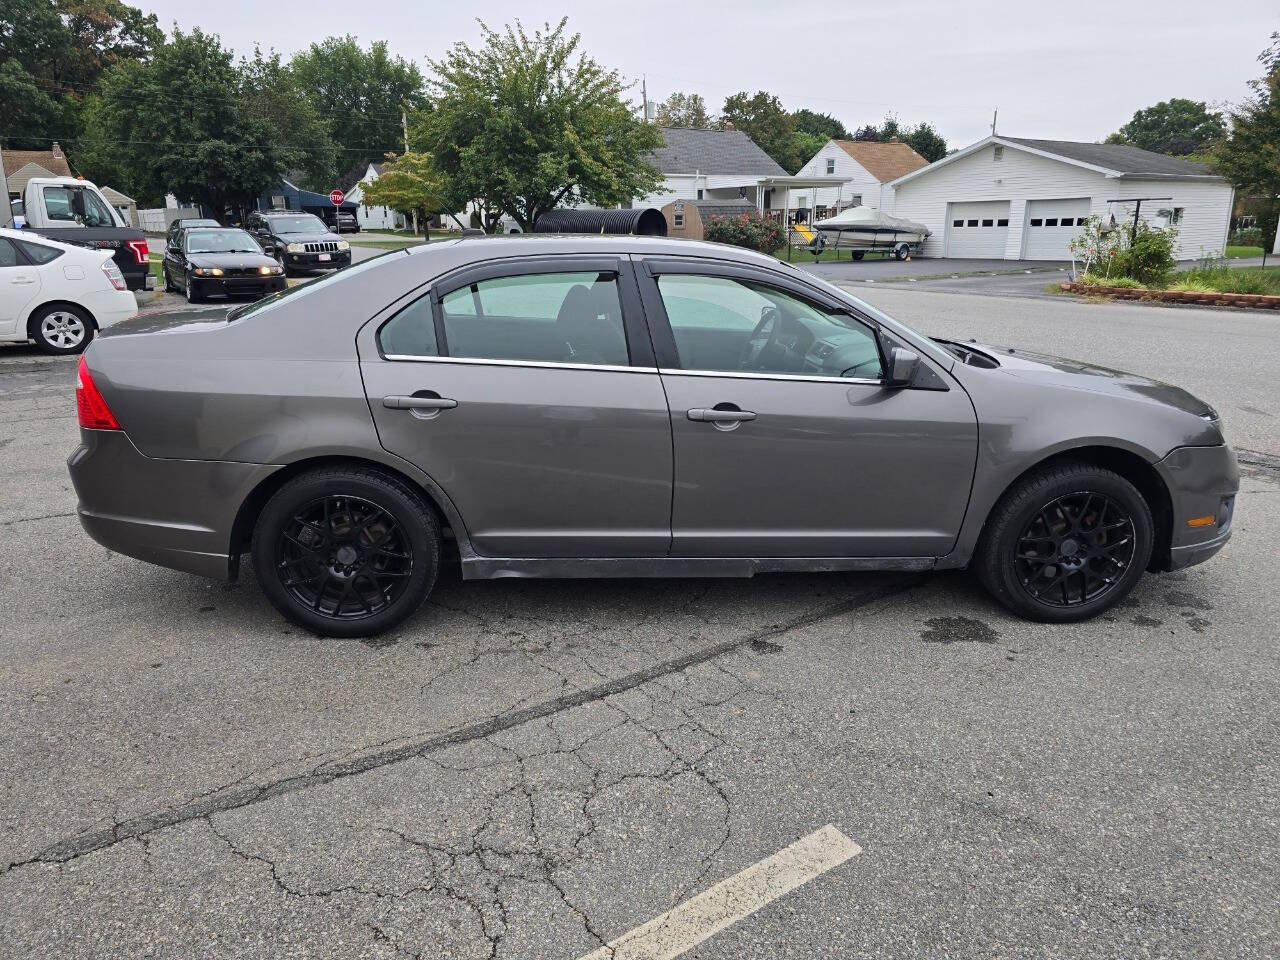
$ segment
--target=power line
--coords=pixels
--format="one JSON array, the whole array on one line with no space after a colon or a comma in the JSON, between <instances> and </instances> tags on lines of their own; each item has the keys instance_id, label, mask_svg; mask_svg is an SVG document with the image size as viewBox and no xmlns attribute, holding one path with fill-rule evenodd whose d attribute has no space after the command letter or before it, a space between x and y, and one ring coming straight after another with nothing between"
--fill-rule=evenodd
<instances>
[{"instance_id":1,"label":"power line","mask_svg":"<svg viewBox=\"0 0 1280 960\"><path fill-rule=\"evenodd\" d=\"M291 145L286 143L254 144L239 143L234 141L202 140L179 141L171 140L120 140L103 138L73 137L52 138L11 131L0 131L0 138L66 143L76 145L91 145L102 144L156 146L204 146L216 142L225 142L232 146L254 149L282 149L316 153L331 151L341 153L364 155L380 152L394 152L394 144L362 147L341 147L336 145L328 146L322 144L302 145Z\"/></svg>"}]
</instances>

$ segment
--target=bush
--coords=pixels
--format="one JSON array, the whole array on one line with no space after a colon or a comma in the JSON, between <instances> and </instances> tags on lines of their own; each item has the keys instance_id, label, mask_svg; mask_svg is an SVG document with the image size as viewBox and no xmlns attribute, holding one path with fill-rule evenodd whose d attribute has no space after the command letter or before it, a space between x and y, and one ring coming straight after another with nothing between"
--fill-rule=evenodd
<instances>
[{"instance_id":1,"label":"bush","mask_svg":"<svg viewBox=\"0 0 1280 960\"><path fill-rule=\"evenodd\" d=\"M1160 286L1167 282L1176 264L1173 251L1177 233L1176 228L1156 229L1139 220L1136 232L1128 225L1109 225L1092 216L1082 221L1082 230L1069 246L1073 262L1080 261L1084 273L1114 281L1118 278L1130 277L1140 286Z\"/></svg>"},{"instance_id":2,"label":"bush","mask_svg":"<svg viewBox=\"0 0 1280 960\"><path fill-rule=\"evenodd\" d=\"M1261 227L1252 227L1237 230L1233 233L1229 241L1231 245L1242 246L1253 246L1260 247L1264 245L1264 235Z\"/></svg>"},{"instance_id":3,"label":"bush","mask_svg":"<svg viewBox=\"0 0 1280 960\"><path fill-rule=\"evenodd\" d=\"M1173 292L1214 292L1214 288L1202 281L1194 279L1189 279L1172 284L1167 289Z\"/></svg>"},{"instance_id":4,"label":"bush","mask_svg":"<svg viewBox=\"0 0 1280 960\"><path fill-rule=\"evenodd\" d=\"M1264 271L1260 268L1231 268L1223 259L1205 258L1199 261L1196 268L1179 275L1180 284L1197 284L1205 290L1226 293L1280 295L1280 271L1268 269Z\"/></svg>"},{"instance_id":5,"label":"bush","mask_svg":"<svg viewBox=\"0 0 1280 960\"><path fill-rule=\"evenodd\" d=\"M786 245L786 232L781 224L755 213L745 213L734 217L712 217L704 225L704 238L709 241L729 244L771 254Z\"/></svg>"},{"instance_id":6,"label":"bush","mask_svg":"<svg viewBox=\"0 0 1280 960\"><path fill-rule=\"evenodd\" d=\"M1115 276L1109 277L1093 273L1088 273L1080 275L1075 282L1086 286L1109 287L1125 289L1143 289L1144 285L1130 277L1122 276Z\"/></svg>"}]
</instances>

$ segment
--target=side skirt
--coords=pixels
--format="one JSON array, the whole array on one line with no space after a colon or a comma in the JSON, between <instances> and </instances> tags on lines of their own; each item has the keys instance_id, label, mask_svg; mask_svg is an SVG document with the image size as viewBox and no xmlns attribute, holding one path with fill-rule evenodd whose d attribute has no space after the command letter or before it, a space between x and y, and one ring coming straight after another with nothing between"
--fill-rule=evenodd
<instances>
[{"instance_id":1,"label":"side skirt","mask_svg":"<svg viewBox=\"0 0 1280 960\"><path fill-rule=\"evenodd\" d=\"M464 558L461 565L463 579L532 578L666 578L699 577L748 578L756 574L864 571L927 571L935 568L936 557L838 558L696 558L674 557L639 558L498 558L473 556Z\"/></svg>"}]
</instances>

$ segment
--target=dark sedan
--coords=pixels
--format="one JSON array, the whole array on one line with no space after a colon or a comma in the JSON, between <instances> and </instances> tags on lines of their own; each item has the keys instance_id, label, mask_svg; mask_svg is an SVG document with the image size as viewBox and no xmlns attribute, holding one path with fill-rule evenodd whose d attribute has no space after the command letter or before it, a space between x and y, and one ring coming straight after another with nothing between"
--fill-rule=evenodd
<instances>
[{"instance_id":1,"label":"dark sedan","mask_svg":"<svg viewBox=\"0 0 1280 960\"><path fill-rule=\"evenodd\" d=\"M238 228L201 228L182 229L166 249L163 265L164 286L167 291L182 291L190 303L200 302L212 294L261 297L285 289L287 283L283 267L273 258L266 255L252 236Z\"/></svg>"},{"instance_id":2,"label":"dark sedan","mask_svg":"<svg viewBox=\"0 0 1280 960\"><path fill-rule=\"evenodd\" d=\"M287 273L296 271L338 268L351 264L350 244L335 233L319 218L309 213L255 212L246 219L246 229L256 237L264 249L276 258Z\"/></svg>"},{"instance_id":3,"label":"dark sedan","mask_svg":"<svg viewBox=\"0 0 1280 960\"><path fill-rule=\"evenodd\" d=\"M84 529L112 551L227 580L247 551L265 594L285 616L319 633L363 636L393 627L424 602L443 563L459 565L463 579L520 577L749 576L759 572L971 569L999 602L1035 621L1072 622L1100 614L1124 598L1145 571L1177 570L1212 557L1230 537L1239 470L1213 408L1178 388L1118 371L991 347L930 340L837 288L769 257L732 247L650 237L558 236L456 240L397 251L239 309L142 315L104 331L83 357L77 388L82 442L69 461Z\"/></svg>"}]
</instances>

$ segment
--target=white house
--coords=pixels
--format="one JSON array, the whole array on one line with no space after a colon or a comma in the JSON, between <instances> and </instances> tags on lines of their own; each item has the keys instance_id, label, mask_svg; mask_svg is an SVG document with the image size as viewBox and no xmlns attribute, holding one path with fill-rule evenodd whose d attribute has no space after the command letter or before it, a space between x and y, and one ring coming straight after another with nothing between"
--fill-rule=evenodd
<instances>
[{"instance_id":1,"label":"white house","mask_svg":"<svg viewBox=\"0 0 1280 960\"><path fill-rule=\"evenodd\" d=\"M665 144L646 158L662 172L664 178L661 190L635 200L635 205L661 207L678 200L736 201L743 198L755 206L761 213L789 223L807 219L813 189L837 190L844 181L843 176L791 176L746 134L736 130L704 130L684 128L660 128Z\"/></svg>"},{"instance_id":2,"label":"white house","mask_svg":"<svg viewBox=\"0 0 1280 960\"><path fill-rule=\"evenodd\" d=\"M373 182L381 176L383 168L381 164L369 163L363 175L346 189L347 200L357 205L356 211L357 221L362 230L393 230L406 229L406 219L404 215L386 206L370 206L363 202L363 184Z\"/></svg>"},{"instance_id":3,"label":"white house","mask_svg":"<svg viewBox=\"0 0 1280 960\"><path fill-rule=\"evenodd\" d=\"M1177 225L1176 257L1183 260L1224 252L1234 197L1234 187L1206 167L1190 161L1122 145L1024 139L993 135L934 163L902 175L887 185L893 190L892 214L928 225L933 231L924 248L924 255L940 257L1048 260L1068 260L1070 241L1078 235L1081 217L1094 216L1120 224L1139 218L1154 226Z\"/></svg>"},{"instance_id":4,"label":"white house","mask_svg":"<svg viewBox=\"0 0 1280 960\"><path fill-rule=\"evenodd\" d=\"M854 206L866 206L887 211L892 209L893 191L888 183L929 163L908 145L895 140L883 143L875 142L831 139L798 171L797 176L836 176L845 180L840 186L815 189L811 202L817 209L818 218Z\"/></svg>"}]
</instances>

